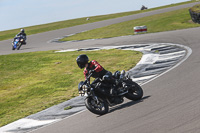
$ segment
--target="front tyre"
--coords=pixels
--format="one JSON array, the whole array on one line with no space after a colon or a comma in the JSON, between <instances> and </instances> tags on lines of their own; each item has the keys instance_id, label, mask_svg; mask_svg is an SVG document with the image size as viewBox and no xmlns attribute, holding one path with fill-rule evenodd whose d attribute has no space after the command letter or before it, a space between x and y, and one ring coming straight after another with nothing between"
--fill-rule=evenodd
<instances>
[{"instance_id":1,"label":"front tyre","mask_svg":"<svg viewBox=\"0 0 200 133\"><path fill-rule=\"evenodd\" d=\"M108 106L107 102L106 102L103 100L99 99L99 103L96 103L98 102L91 97L87 97L85 100L85 104L87 109L93 113L95 114L102 115L107 113L108 111Z\"/></svg>"},{"instance_id":2,"label":"front tyre","mask_svg":"<svg viewBox=\"0 0 200 133\"><path fill-rule=\"evenodd\" d=\"M15 50L14 46L12 46L12 50Z\"/></svg>"},{"instance_id":3,"label":"front tyre","mask_svg":"<svg viewBox=\"0 0 200 133\"><path fill-rule=\"evenodd\" d=\"M141 99L143 96L143 91L141 87L136 83L132 81L132 86L128 91L128 92L125 96L127 99L136 101Z\"/></svg>"},{"instance_id":4,"label":"front tyre","mask_svg":"<svg viewBox=\"0 0 200 133\"><path fill-rule=\"evenodd\" d=\"M17 51L18 50L19 50L22 44L23 43L18 43Z\"/></svg>"}]
</instances>

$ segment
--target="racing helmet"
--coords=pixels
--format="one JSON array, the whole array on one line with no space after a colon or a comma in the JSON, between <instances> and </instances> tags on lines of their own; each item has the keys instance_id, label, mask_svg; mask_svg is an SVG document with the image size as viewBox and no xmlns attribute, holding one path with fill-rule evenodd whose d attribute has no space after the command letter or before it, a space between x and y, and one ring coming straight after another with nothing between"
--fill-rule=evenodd
<instances>
[{"instance_id":1,"label":"racing helmet","mask_svg":"<svg viewBox=\"0 0 200 133\"><path fill-rule=\"evenodd\" d=\"M85 64L87 64L89 60L88 56L84 54L80 55L76 58L77 65L79 66L80 70L81 69L85 67Z\"/></svg>"},{"instance_id":2,"label":"racing helmet","mask_svg":"<svg viewBox=\"0 0 200 133\"><path fill-rule=\"evenodd\" d=\"M26 31L23 29L19 30L23 33Z\"/></svg>"}]
</instances>

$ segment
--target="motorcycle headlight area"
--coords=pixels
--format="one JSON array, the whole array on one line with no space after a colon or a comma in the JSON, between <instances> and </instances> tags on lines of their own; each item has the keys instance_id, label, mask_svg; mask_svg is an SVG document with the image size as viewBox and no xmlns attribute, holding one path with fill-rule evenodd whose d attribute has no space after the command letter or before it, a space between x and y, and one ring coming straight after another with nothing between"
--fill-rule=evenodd
<instances>
[{"instance_id":1,"label":"motorcycle headlight area","mask_svg":"<svg viewBox=\"0 0 200 133\"><path fill-rule=\"evenodd\" d=\"M22 42L23 40L24 39L19 40Z\"/></svg>"},{"instance_id":2,"label":"motorcycle headlight area","mask_svg":"<svg viewBox=\"0 0 200 133\"><path fill-rule=\"evenodd\" d=\"M84 91L87 91L88 87L87 85L83 85L82 88Z\"/></svg>"},{"instance_id":3,"label":"motorcycle headlight area","mask_svg":"<svg viewBox=\"0 0 200 133\"><path fill-rule=\"evenodd\" d=\"M81 90L79 92L80 95L83 96L87 90L88 88L88 86L87 85L83 85Z\"/></svg>"},{"instance_id":4,"label":"motorcycle headlight area","mask_svg":"<svg viewBox=\"0 0 200 133\"><path fill-rule=\"evenodd\" d=\"M82 90L78 92L80 93L79 94L82 96L84 96L85 92Z\"/></svg>"}]
</instances>

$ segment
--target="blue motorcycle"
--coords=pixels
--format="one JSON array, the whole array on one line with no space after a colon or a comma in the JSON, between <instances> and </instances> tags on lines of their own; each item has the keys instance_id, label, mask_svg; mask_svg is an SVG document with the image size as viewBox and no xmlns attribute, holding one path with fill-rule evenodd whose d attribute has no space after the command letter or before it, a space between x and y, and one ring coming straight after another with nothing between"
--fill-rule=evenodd
<instances>
[{"instance_id":1,"label":"blue motorcycle","mask_svg":"<svg viewBox=\"0 0 200 133\"><path fill-rule=\"evenodd\" d=\"M24 37L22 35L20 36L15 37L13 42L12 45L12 50L16 50L15 49L19 50L24 41Z\"/></svg>"}]
</instances>

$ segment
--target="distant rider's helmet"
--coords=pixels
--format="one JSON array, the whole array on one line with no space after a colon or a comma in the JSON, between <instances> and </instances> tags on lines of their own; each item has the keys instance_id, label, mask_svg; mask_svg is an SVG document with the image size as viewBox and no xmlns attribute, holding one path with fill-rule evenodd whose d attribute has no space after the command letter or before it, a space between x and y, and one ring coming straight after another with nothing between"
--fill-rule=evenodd
<instances>
[{"instance_id":1,"label":"distant rider's helmet","mask_svg":"<svg viewBox=\"0 0 200 133\"><path fill-rule=\"evenodd\" d=\"M22 32L20 33L24 33L25 32L24 29L19 30Z\"/></svg>"},{"instance_id":2,"label":"distant rider's helmet","mask_svg":"<svg viewBox=\"0 0 200 133\"><path fill-rule=\"evenodd\" d=\"M77 64L79 67L81 69L85 67L85 64L87 64L89 60L88 56L84 54L80 55L79 55L76 60L77 62Z\"/></svg>"}]
</instances>

